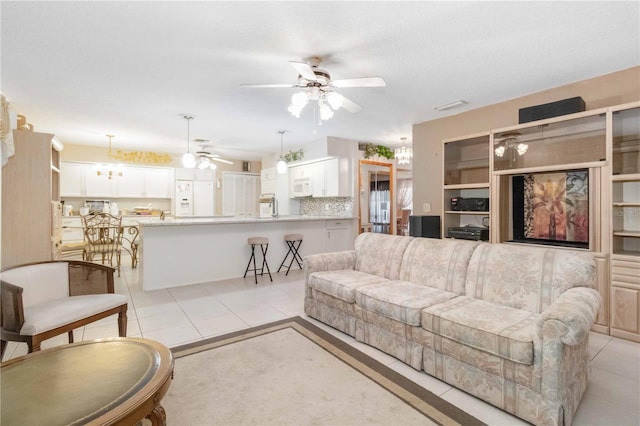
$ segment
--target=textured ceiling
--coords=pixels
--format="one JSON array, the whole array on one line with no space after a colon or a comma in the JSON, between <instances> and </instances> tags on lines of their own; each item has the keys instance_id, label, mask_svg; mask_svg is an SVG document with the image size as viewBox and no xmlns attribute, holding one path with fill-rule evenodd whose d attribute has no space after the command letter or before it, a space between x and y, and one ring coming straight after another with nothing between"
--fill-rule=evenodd
<instances>
[{"instance_id":1,"label":"textured ceiling","mask_svg":"<svg viewBox=\"0 0 640 426\"><path fill-rule=\"evenodd\" d=\"M215 153L238 159L258 159L264 154L281 150L278 129L285 129L284 142L285 151L329 135L395 146L406 136L410 142L412 125L618 70L640 65L640 2L589 1L585 2L212 2L18 2L0 1L1 25L1 90L19 113L26 115L37 131L55 133L63 143L107 146L106 133L114 133L113 148L182 153L186 148L186 122L179 115L187 112L197 117L191 123L191 138L209 139ZM299 61L318 55L334 79L381 75L388 84L383 88L347 88L338 90L363 107L355 115L342 109L320 127L314 125L312 108L308 105L297 120L286 111L293 89L250 89L239 87L243 83L296 83L297 74L287 61ZM466 100L469 105L446 112L435 111L433 107L460 99Z\"/></svg>"}]
</instances>

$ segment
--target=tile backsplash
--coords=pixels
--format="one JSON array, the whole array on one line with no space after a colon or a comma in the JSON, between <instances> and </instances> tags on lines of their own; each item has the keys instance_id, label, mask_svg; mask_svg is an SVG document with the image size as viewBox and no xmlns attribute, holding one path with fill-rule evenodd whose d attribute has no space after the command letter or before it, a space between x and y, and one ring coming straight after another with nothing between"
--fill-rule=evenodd
<instances>
[{"instance_id":1,"label":"tile backsplash","mask_svg":"<svg viewBox=\"0 0 640 426\"><path fill-rule=\"evenodd\" d=\"M308 198L300 198L300 214L311 215L341 216L354 214L354 201L353 197L337 197L317 198Z\"/></svg>"}]
</instances>

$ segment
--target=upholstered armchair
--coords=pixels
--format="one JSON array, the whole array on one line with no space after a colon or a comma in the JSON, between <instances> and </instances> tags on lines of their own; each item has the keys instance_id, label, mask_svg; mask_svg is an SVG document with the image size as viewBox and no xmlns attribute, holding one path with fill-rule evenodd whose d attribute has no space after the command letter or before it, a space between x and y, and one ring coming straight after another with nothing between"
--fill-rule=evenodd
<instances>
[{"instance_id":1,"label":"upholstered armchair","mask_svg":"<svg viewBox=\"0 0 640 426\"><path fill-rule=\"evenodd\" d=\"M29 352L39 351L42 341L66 332L69 337L69 343L73 343L73 330L111 315L118 314L118 328L120 337L126 337L127 321L127 297L114 292L114 269L108 266L82 261L69 260L67 261L48 261L16 266L3 270L0 276L1 292L0 314L1 322L0 356L4 354L8 341L27 342Z\"/></svg>"}]
</instances>

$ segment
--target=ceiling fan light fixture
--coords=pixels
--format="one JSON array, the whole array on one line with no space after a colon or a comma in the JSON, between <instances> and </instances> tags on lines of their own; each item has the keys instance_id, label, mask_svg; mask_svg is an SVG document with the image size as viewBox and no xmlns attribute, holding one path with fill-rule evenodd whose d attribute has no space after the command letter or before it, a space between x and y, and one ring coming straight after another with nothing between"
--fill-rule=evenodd
<instances>
[{"instance_id":1,"label":"ceiling fan light fixture","mask_svg":"<svg viewBox=\"0 0 640 426\"><path fill-rule=\"evenodd\" d=\"M495 155L500 158L503 157L506 150L505 146L499 146L498 148L497 146L494 150Z\"/></svg>"},{"instance_id":2,"label":"ceiling fan light fixture","mask_svg":"<svg viewBox=\"0 0 640 426\"><path fill-rule=\"evenodd\" d=\"M321 102L319 102L319 108L320 116L321 120L328 120L333 117L334 114L330 107L326 104Z\"/></svg>"}]
</instances>

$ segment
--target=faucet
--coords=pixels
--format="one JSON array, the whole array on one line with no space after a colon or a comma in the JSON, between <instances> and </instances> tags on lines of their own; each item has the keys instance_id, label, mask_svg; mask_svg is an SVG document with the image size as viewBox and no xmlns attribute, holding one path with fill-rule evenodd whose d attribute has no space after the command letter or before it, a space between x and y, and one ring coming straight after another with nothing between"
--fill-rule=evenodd
<instances>
[{"instance_id":1,"label":"faucet","mask_svg":"<svg viewBox=\"0 0 640 426\"><path fill-rule=\"evenodd\" d=\"M272 218L273 216L274 218L279 216L278 211L278 205L277 200L275 196L272 196L270 200L271 214Z\"/></svg>"}]
</instances>

